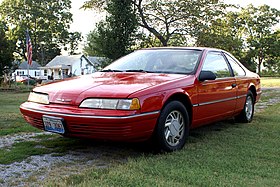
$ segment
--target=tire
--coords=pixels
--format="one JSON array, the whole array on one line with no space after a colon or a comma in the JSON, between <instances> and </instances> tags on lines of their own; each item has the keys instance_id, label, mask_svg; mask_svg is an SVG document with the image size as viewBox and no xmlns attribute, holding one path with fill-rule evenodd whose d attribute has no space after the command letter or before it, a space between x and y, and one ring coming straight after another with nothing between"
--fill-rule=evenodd
<instances>
[{"instance_id":1,"label":"tire","mask_svg":"<svg viewBox=\"0 0 280 187\"><path fill-rule=\"evenodd\" d=\"M189 129L189 118L188 113L185 107L181 102L177 101L171 101L164 107L160 115L155 131L155 141L157 147L155 148L159 150L159 151L170 152L182 149L186 142L186 138L188 137Z\"/></svg>"},{"instance_id":2,"label":"tire","mask_svg":"<svg viewBox=\"0 0 280 187\"><path fill-rule=\"evenodd\" d=\"M247 94L245 102L244 107L240 114L237 116L235 118L237 122L248 123L250 123L252 121L254 113L254 105L255 103L253 93L249 90Z\"/></svg>"}]
</instances>

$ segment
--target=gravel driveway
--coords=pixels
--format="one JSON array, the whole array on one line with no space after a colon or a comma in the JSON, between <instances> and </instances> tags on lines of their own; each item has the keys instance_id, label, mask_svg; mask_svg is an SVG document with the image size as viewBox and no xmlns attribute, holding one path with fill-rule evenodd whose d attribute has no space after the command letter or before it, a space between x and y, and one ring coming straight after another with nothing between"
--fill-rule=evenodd
<instances>
[{"instance_id":1,"label":"gravel driveway","mask_svg":"<svg viewBox=\"0 0 280 187\"><path fill-rule=\"evenodd\" d=\"M66 177L70 175L79 173L83 170L86 170L92 167L100 168L104 168L108 167L112 164L119 163L125 163L128 158L134 158L143 154L143 150L141 146L139 147L134 144L95 142L83 142L83 148L81 149L72 150L63 155L58 155L54 153L42 155L32 156L20 162L16 162L6 165L0 165L0 186L40 186L40 181L47 180L57 180L61 177ZM0 138L0 149L8 149L15 143L25 141L37 141L36 136L41 135L47 135L50 133L44 132L40 133L23 133L1 137ZM268 96L277 93L278 97L272 98L265 102L259 102L256 106L256 112L259 112L269 106L280 102L280 88L263 88L263 96Z\"/></svg>"}]
</instances>

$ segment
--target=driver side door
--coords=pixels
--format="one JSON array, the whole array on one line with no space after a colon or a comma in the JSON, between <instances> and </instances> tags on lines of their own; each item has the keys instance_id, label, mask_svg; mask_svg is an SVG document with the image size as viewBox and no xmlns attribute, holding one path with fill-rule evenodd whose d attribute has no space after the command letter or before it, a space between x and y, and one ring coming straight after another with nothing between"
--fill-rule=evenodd
<instances>
[{"instance_id":1,"label":"driver side door","mask_svg":"<svg viewBox=\"0 0 280 187\"><path fill-rule=\"evenodd\" d=\"M236 81L232 74L232 73L226 60L221 52L213 51L207 52L207 54L203 64L202 71L212 71L216 76L216 80L207 80L199 83L197 87L198 98L197 111L193 119L197 119L196 122L200 124L210 123L224 118L232 115L235 109L236 105L236 96L237 92Z\"/></svg>"}]
</instances>

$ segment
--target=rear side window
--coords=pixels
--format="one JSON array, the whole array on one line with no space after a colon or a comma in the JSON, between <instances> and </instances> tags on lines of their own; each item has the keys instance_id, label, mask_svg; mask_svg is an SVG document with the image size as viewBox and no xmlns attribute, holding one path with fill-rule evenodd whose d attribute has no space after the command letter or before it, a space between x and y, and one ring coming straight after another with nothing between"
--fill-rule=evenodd
<instances>
[{"instance_id":1,"label":"rear side window","mask_svg":"<svg viewBox=\"0 0 280 187\"><path fill-rule=\"evenodd\" d=\"M231 74L227 63L225 59L221 53L217 52L209 52L206 57L204 62L202 70L205 71L211 71L215 74L217 78L231 77Z\"/></svg>"},{"instance_id":2,"label":"rear side window","mask_svg":"<svg viewBox=\"0 0 280 187\"><path fill-rule=\"evenodd\" d=\"M245 76L246 73L245 72L241 66L230 56L227 54L225 54L227 59L228 59L229 62L235 76Z\"/></svg>"}]
</instances>

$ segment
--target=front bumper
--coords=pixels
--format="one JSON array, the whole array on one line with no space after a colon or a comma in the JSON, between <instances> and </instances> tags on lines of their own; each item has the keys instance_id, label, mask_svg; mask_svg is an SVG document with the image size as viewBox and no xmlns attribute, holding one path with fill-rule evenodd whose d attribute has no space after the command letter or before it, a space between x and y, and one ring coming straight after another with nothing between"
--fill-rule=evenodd
<instances>
[{"instance_id":1,"label":"front bumper","mask_svg":"<svg viewBox=\"0 0 280 187\"><path fill-rule=\"evenodd\" d=\"M151 112L138 114L134 112L130 111L120 111L110 110L106 111L102 110L86 109L82 109L75 106L66 106L54 104L47 105L43 105L30 102L25 102L20 106L20 110L23 115L25 120L33 126L40 129L44 130L43 119L42 120L43 115L63 118L65 131L64 136L84 138L108 140L117 141L143 141L148 139L151 137L159 116L159 111L155 111Z\"/></svg>"}]
</instances>

